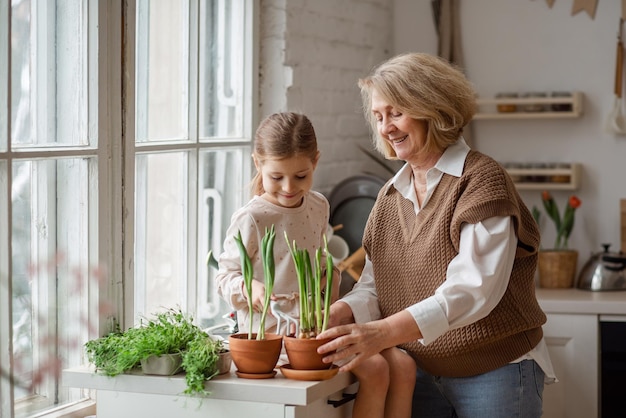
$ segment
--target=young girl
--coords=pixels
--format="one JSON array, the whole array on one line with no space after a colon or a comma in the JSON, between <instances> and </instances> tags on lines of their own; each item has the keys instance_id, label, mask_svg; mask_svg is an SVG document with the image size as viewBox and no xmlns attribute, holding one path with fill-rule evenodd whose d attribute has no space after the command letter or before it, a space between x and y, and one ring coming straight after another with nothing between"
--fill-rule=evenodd
<instances>
[{"instance_id":1,"label":"young girl","mask_svg":"<svg viewBox=\"0 0 626 418\"><path fill-rule=\"evenodd\" d=\"M236 311L240 330L247 330L250 318L241 270L239 251L233 237L241 230L242 240L254 264L254 275L252 296L255 312L261 312L265 291L259 249L259 242L266 229L274 225L276 230L274 253L276 270L273 300L281 299L282 310L298 318L298 287L295 268L284 238L284 232L302 248L307 248L313 256L315 249L323 246L323 238L329 219L329 204L321 194L312 190L313 174L319 159L316 138L312 124L306 116L294 113L276 113L261 122L255 136L253 157L257 172L252 185L254 196L246 205L233 214L224 245L224 251L219 258L219 271L217 276L218 292ZM411 396L415 379L415 363L404 353L394 347L371 357L352 371L359 380L359 390L354 406L353 417L370 417L399 416L408 408L410 414ZM339 291L339 273L335 272L332 291L333 301L337 299ZM268 316L266 320L266 330L272 333L276 328L276 318ZM257 331L259 315L254 315L253 327Z\"/></svg>"},{"instance_id":2,"label":"young girl","mask_svg":"<svg viewBox=\"0 0 626 418\"><path fill-rule=\"evenodd\" d=\"M257 173L252 182L253 197L246 205L233 214L224 244L224 251L219 258L219 270L216 278L219 295L236 311L239 330L248 330L250 321L247 299L242 277L239 251L234 239L239 230L254 267L254 279L252 285L252 301L255 313L261 311L265 295L262 266L259 249L260 241L266 229L275 226L276 236L274 247L275 265L275 279L272 300L280 300L281 310L298 319L298 285L296 273L284 236L285 230L291 242L295 240L300 248L306 248L313 257L317 248L323 248L323 237L329 222L329 203L323 195L312 190L313 176L320 154L318 150L315 132L310 120L305 115L294 113L276 113L263 120L257 129L254 144L253 158ZM276 332L276 318L268 315L265 325L267 332ZM339 297L339 275L336 271L333 283L333 301ZM254 331L258 330L259 313L252 316Z\"/></svg>"}]
</instances>

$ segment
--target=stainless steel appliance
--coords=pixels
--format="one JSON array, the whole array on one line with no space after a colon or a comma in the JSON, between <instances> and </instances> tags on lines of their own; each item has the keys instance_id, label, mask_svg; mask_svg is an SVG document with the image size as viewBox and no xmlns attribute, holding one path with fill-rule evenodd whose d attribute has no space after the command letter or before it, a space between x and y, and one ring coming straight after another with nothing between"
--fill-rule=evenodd
<instances>
[{"instance_id":1,"label":"stainless steel appliance","mask_svg":"<svg viewBox=\"0 0 626 418\"><path fill-rule=\"evenodd\" d=\"M578 280L577 287L581 289L596 291L611 290L626 290L626 254L619 252L609 252L610 244L603 244L604 251L599 253L593 254L584 266L579 275Z\"/></svg>"}]
</instances>

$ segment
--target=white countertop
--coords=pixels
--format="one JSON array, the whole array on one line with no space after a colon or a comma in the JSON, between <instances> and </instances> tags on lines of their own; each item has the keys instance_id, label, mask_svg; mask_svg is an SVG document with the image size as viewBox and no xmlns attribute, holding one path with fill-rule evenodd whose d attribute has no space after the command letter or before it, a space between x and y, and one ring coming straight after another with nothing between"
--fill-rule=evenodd
<instances>
[{"instance_id":1,"label":"white countertop","mask_svg":"<svg viewBox=\"0 0 626 418\"><path fill-rule=\"evenodd\" d=\"M217 399L267 402L291 405L307 405L317 400L331 395L342 390L356 381L355 377L350 373L339 373L330 379L322 381L302 381L285 378L279 370L274 378L266 379L247 379L237 377L233 368L230 373L214 377L205 383L206 390L211 393L208 397ZM123 374L113 377L109 377L102 374L94 373L94 368L89 366L82 366L62 371L62 385L69 387L87 388L99 390L182 396L186 386L184 373L173 376L165 376L145 375L139 371L134 373Z\"/></svg>"},{"instance_id":2,"label":"white countertop","mask_svg":"<svg viewBox=\"0 0 626 418\"><path fill-rule=\"evenodd\" d=\"M626 315L626 290L608 291L595 291L583 290L575 288L563 289L553 289L537 288L536 291L537 298L542 309L548 314L560 313L571 314L587 314L610 315Z\"/></svg>"}]
</instances>

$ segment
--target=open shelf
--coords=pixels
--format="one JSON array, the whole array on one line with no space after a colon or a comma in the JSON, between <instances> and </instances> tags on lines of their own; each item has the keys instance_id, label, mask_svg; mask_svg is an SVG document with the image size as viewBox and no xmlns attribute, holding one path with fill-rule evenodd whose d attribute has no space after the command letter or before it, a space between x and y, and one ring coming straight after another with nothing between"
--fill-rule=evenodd
<instances>
[{"instance_id":1,"label":"open shelf","mask_svg":"<svg viewBox=\"0 0 626 418\"><path fill-rule=\"evenodd\" d=\"M582 92L572 92L571 97L551 97L541 98L537 97L525 98L490 98L478 99L479 111L474 117L475 120L500 119L546 119L569 118L579 118L583 112L583 96ZM537 112L528 112L523 110L523 105L534 105L539 104L545 105L548 109L554 104L570 106L572 110L558 111L548 110ZM497 105L516 105L518 109L512 112L497 112Z\"/></svg>"},{"instance_id":2,"label":"open shelf","mask_svg":"<svg viewBox=\"0 0 626 418\"><path fill-rule=\"evenodd\" d=\"M518 190L576 190L580 187L581 173L581 163L571 163L569 168L506 168L508 173L513 179ZM562 181L552 181L557 178Z\"/></svg>"}]
</instances>

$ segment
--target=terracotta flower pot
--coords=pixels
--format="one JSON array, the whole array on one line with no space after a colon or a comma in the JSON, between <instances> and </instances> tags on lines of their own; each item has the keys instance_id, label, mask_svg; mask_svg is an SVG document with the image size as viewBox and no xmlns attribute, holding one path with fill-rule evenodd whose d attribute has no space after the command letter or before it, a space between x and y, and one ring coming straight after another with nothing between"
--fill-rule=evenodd
<instances>
[{"instance_id":1,"label":"terracotta flower pot","mask_svg":"<svg viewBox=\"0 0 626 418\"><path fill-rule=\"evenodd\" d=\"M272 377L277 373L274 369L278 361L282 348L283 336L266 332L264 340L256 340L256 334L252 334L253 339L248 339L248 333L240 333L229 336L229 348L232 359L237 369L237 374L239 377L252 378L267 378Z\"/></svg>"},{"instance_id":2,"label":"terracotta flower pot","mask_svg":"<svg viewBox=\"0 0 626 418\"><path fill-rule=\"evenodd\" d=\"M331 364L322 362L322 358L323 356L317 353L317 348L331 340L329 339L299 338L285 336L284 341L285 349L292 369L299 370L317 370L328 369L333 365Z\"/></svg>"},{"instance_id":3,"label":"terracotta flower pot","mask_svg":"<svg viewBox=\"0 0 626 418\"><path fill-rule=\"evenodd\" d=\"M569 288L573 286L576 274L578 253L576 250L540 250L538 256L539 283L541 288Z\"/></svg>"}]
</instances>

